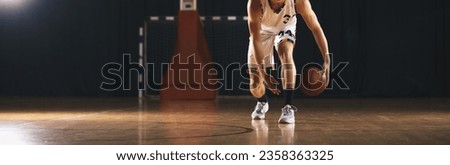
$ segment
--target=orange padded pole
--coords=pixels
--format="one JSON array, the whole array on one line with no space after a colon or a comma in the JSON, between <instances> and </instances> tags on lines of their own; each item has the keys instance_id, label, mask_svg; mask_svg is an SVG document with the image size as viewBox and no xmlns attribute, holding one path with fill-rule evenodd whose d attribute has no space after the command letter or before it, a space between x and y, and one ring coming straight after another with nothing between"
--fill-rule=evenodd
<instances>
[{"instance_id":1,"label":"orange padded pole","mask_svg":"<svg viewBox=\"0 0 450 165\"><path fill-rule=\"evenodd\" d=\"M163 78L163 83L161 93L161 100L202 100L215 99L216 95L215 82L216 75L211 75L209 71L211 70L213 65L206 65L212 63L212 59L208 47L205 35L199 15L197 11L180 11L178 15L177 36L176 44L171 62Z\"/></svg>"}]
</instances>

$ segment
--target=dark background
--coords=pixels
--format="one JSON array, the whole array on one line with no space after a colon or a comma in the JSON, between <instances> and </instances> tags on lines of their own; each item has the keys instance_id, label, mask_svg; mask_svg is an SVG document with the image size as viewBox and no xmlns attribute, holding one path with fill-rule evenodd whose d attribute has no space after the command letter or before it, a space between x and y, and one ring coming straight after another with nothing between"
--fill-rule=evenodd
<instances>
[{"instance_id":1,"label":"dark background","mask_svg":"<svg viewBox=\"0 0 450 165\"><path fill-rule=\"evenodd\" d=\"M123 53L138 54L138 29L148 16L176 16L179 8L178 1L171 0L21 0L28 3L17 7L0 4L0 96L137 96L135 87L129 91L120 90L114 91L105 91L100 89L100 84L105 80L101 74L101 69L104 64L111 62L121 63ZM351 62L341 74L351 90L341 90L337 89L326 91L323 96L340 97L443 97L450 96L450 60L449 56L450 2L445 0L403 0L399 1L379 0L310 0L317 14L330 43L330 51L334 53L335 62ZM204 25L206 33L232 37L235 41L216 41L217 37L208 37L212 55L216 62L226 64L235 60L245 62L248 39L247 28L245 22ZM201 15L209 16L216 15L231 15L242 16L246 15L246 0L199 0L199 11ZM298 66L313 61L321 63L317 47L309 31L300 18L297 34L298 38L295 57ZM238 90L229 92L220 91L221 95L249 95ZM224 47L233 52L221 51Z\"/></svg>"}]
</instances>

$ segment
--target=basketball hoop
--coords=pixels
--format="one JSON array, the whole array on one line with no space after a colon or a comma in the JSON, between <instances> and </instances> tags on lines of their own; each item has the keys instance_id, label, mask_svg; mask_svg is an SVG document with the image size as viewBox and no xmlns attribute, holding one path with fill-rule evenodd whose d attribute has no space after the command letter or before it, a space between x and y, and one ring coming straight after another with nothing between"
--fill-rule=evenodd
<instances>
[{"instance_id":1,"label":"basketball hoop","mask_svg":"<svg viewBox=\"0 0 450 165\"><path fill-rule=\"evenodd\" d=\"M197 10L197 0L180 0L180 11L193 11Z\"/></svg>"}]
</instances>

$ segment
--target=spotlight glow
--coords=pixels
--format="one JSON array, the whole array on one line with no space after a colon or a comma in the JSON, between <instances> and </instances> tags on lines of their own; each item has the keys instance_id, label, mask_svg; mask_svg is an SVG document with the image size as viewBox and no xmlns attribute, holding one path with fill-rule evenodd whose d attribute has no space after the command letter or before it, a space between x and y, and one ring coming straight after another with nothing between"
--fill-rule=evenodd
<instances>
[{"instance_id":1,"label":"spotlight glow","mask_svg":"<svg viewBox=\"0 0 450 165\"><path fill-rule=\"evenodd\" d=\"M0 0L0 3L4 5L18 5L22 3L24 1L22 0Z\"/></svg>"},{"instance_id":2,"label":"spotlight glow","mask_svg":"<svg viewBox=\"0 0 450 165\"><path fill-rule=\"evenodd\" d=\"M15 9L23 7L28 1L31 1L29 0L0 0L0 8L5 9Z\"/></svg>"}]
</instances>

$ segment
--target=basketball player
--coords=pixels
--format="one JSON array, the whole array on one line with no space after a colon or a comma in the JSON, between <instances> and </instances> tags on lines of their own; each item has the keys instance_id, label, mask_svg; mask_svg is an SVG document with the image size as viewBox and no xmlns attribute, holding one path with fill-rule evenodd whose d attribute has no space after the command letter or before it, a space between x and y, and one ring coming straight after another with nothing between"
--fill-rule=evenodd
<instances>
[{"instance_id":1,"label":"basketball player","mask_svg":"<svg viewBox=\"0 0 450 165\"><path fill-rule=\"evenodd\" d=\"M272 76L266 72L266 68L273 68L274 61L274 57L273 47L275 47L282 65L281 69L282 86L285 98L285 102L278 122L288 124L296 123L294 114L297 110L293 104L293 96L296 80L296 67L293 58L293 51L296 40L296 36L297 13L301 15L308 27L311 31L320 50L323 58L323 67L322 76L328 86L330 61L327 40L312 8L309 0L248 0L247 10L248 12L248 25L250 34L250 38L248 56L248 61L250 76L250 90L253 96L257 98L257 104L252 114L252 119L256 120L265 118L265 114L269 109L268 99L265 92L267 88L278 96L281 92L277 87L278 81Z\"/></svg>"}]
</instances>

